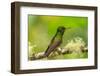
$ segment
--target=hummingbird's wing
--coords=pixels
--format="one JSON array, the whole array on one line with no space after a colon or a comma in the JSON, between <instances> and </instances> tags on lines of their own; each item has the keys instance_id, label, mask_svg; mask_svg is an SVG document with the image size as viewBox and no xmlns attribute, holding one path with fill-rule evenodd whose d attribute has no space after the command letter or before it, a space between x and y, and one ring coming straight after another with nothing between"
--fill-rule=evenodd
<instances>
[{"instance_id":1,"label":"hummingbird's wing","mask_svg":"<svg viewBox=\"0 0 100 76\"><path fill-rule=\"evenodd\" d=\"M60 45L62 41L60 40L56 40L52 41L45 52L45 56L49 56L49 54L53 51Z\"/></svg>"}]
</instances>

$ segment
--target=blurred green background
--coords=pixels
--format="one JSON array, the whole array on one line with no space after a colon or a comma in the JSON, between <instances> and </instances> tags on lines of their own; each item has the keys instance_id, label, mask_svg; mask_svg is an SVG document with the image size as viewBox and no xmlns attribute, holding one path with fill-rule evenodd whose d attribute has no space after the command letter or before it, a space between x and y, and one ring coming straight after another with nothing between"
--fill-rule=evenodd
<instances>
[{"instance_id":1,"label":"blurred green background","mask_svg":"<svg viewBox=\"0 0 100 76\"><path fill-rule=\"evenodd\" d=\"M81 37L85 42L87 46L88 39L87 41L88 37L88 19L87 17L83 17L69 16L52 16L48 15L50 16L46 15L30 15L32 14L28 15L28 42L32 45L30 46L35 46L33 50L32 48L32 53L38 53L46 50L51 40L55 34L57 30L58 25L59 26L63 26L67 28L67 27L71 27L71 29L65 31L63 38L63 44L62 42L61 47L65 46L67 44L68 40L70 40L76 37ZM62 56L58 56L55 58L54 59L66 58L64 59L72 58L87 58L87 53L83 53L85 54L82 54L82 56L78 56L75 54L68 55L64 55L62 58Z\"/></svg>"}]
</instances>

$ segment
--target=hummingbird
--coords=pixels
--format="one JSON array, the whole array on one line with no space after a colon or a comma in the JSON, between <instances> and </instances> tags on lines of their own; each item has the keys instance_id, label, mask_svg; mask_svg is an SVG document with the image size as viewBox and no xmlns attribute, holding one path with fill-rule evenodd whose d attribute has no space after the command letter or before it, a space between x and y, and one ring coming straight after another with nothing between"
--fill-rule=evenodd
<instances>
[{"instance_id":1,"label":"hummingbird","mask_svg":"<svg viewBox=\"0 0 100 76\"><path fill-rule=\"evenodd\" d=\"M52 39L49 45L44 54L45 57L48 57L51 53L52 52L53 52L60 46L62 42L62 38L66 28L64 26L60 26L57 28L57 32L56 33Z\"/></svg>"}]
</instances>

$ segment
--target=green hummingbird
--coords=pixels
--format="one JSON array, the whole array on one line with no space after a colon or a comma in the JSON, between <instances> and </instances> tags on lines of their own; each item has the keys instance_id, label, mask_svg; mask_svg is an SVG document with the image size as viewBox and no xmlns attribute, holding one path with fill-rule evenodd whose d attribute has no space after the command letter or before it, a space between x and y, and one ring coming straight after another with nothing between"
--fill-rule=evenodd
<instances>
[{"instance_id":1,"label":"green hummingbird","mask_svg":"<svg viewBox=\"0 0 100 76\"><path fill-rule=\"evenodd\" d=\"M59 47L62 42L62 38L66 28L63 26L59 26L57 29L57 31L55 35L52 39L49 45L44 54L45 57L48 57L51 53L52 52L56 49L58 48L56 47Z\"/></svg>"}]
</instances>

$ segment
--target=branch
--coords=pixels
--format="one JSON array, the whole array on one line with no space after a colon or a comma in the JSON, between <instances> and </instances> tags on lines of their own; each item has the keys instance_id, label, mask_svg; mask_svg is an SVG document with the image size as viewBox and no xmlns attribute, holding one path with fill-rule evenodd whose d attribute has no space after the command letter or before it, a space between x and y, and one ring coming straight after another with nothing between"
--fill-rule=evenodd
<instances>
[{"instance_id":1,"label":"branch","mask_svg":"<svg viewBox=\"0 0 100 76\"><path fill-rule=\"evenodd\" d=\"M73 52L71 51L66 49L66 50L59 48L56 49L56 50L49 55L49 57L52 57L60 55L69 54ZM36 53L38 54L33 54L33 56L28 58L30 59L28 60L34 60L46 58L44 55L45 51L44 52ZM88 50L89 49L85 48L80 51L82 52L87 52Z\"/></svg>"}]
</instances>

